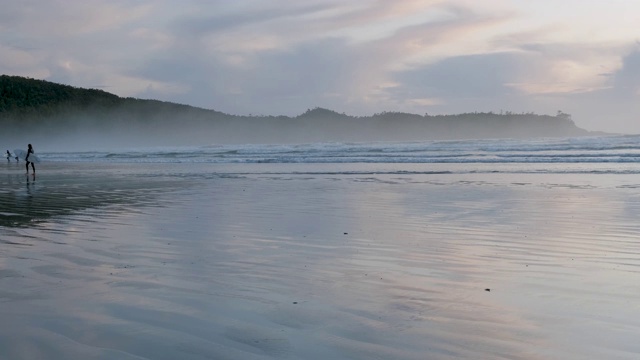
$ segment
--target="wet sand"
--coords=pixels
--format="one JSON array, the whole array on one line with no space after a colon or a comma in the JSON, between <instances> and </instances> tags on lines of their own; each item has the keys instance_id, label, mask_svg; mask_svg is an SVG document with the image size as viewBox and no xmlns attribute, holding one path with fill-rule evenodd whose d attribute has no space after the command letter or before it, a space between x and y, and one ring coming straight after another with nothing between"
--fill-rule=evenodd
<instances>
[{"instance_id":1,"label":"wet sand","mask_svg":"<svg viewBox=\"0 0 640 360\"><path fill-rule=\"evenodd\" d=\"M626 175L454 174L390 174L368 165L279 165L46 164L39 165L37 177L25 176L23 168L8 165L0 170L0 359L586 359L635 359L640 357L640 317L640 259L639 250L640 180ZM340 168L366 170L358 173L341 172Z\"/></svg>"}]
</instances>

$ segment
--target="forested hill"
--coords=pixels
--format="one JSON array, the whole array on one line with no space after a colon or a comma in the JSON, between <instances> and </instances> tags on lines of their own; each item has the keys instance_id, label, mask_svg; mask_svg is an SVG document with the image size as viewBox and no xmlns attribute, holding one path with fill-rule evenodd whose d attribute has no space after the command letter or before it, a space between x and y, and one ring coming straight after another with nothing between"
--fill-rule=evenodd
<instances>
[{"instance_id":1,"label":"forested hill","mask_svg":"<svg viewBox=\"0 0 640 360\"><path fill-rule=\"evenodd\" d=\"M321 108L311 109L296 117L280 116L240 116L173 103L120 97L102 90L85 89L22 77L0 75L0 122L3 130L0 134L1 140L7 137L22 136L26 133L31 137L64 138L67 142L75 135L99 134L101 138L144 144L183 144L243 142L285 142L292 143L322 141L407 141L442 139L560 136L579 136L591 134L575 126L570 115L560 112L556 115L478 113L430 116L396 112L387 112L364 117L356 117Z\"/></svg>"},{"instance_id":2,"label":"forested hill","mask_svg":"<svg viewBox=\"0 0 640 360\"><path fill-rule=\"evenodd\" d=\"M136 121L151 123L154 117L164 112L191 114L195 112L202 116L213 116L223 114L212 110L206 110L185 105L159 101L130 98L122 98L116 95L97 89L86 89L40 80L15 76L0 75L0 120L4 123L31 121L38 124L56 123L65 119L83 118L87 116L93 117L109 122L109 116L115 115L123 116L128 114L134 116Z\"/></svg>"}]
</instances>

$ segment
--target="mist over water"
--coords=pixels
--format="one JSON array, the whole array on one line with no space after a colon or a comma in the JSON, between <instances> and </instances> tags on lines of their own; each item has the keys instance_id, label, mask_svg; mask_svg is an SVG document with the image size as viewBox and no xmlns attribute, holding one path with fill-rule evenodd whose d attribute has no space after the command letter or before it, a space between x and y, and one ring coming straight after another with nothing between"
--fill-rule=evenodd
<instances>
[{"instance_id":1,"label":"mist over water","mask_svg":"<svg viewBox=\"0 0 640 360\"><path fill-rule=\"evenodd\" d=\"M42 116L15 122L16 126L8 126L0 136L0 145L11 149L31 143L42 151L84 151L129 149L142 147L227 145L248 144L301 144L335 142L341 143L396 142L416 142L464 139L520 139L550 137L573 137L601 134L591 133L575 125L569 114L559 113L555 116L526 113L519 114L471 113L452 115L421 115L397 112L385 112L369 116L359 117L320 108L316 108L294 117L282 116L238 116L182 105L140 100L126 100L130 102L107 108L93 107L78 109L68 115Z\"/></svg>"}]
</instances>

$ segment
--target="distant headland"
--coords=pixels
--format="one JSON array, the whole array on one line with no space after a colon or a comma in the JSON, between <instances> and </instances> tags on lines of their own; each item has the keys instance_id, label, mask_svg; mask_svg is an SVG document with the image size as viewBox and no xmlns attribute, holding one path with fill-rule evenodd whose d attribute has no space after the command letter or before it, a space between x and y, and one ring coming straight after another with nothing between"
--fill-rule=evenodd
<instances>
[{"instance_id":1,"label":"distant headland","mask_svg":"<svg viewBox=\"0 0 640 360\"><path fill-rule=\"evenodd\" d=\"M58 139L71 142L74 138L98 136L106 142L146 145L167 145L229 143L288 143L382 141L413 141L445 139L558 137L582 136L598 134L577 127L569 115L560 111L554 116L529 113L507 113L480 112L451 115L421 115L399 112L385 112L367 116L353 116L321 108L310 109L297 116L241 116L174 103L122 97L97 89L86 89L18 76L0 75L0 119L2 139L29 134L29 138Z\"/></svg>"}]
</instances>

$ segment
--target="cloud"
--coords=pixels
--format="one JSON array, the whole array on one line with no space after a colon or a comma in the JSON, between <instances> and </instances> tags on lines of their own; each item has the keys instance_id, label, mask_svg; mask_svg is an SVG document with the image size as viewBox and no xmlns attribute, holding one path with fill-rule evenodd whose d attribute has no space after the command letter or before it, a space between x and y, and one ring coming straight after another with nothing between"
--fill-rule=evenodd
<instances>
[{"instance_id":1,"label":"cloud","mask_svg":"<svg viewBox=\"0 0 640 360\"><path fill-rule=\"evenodd\" d=\"M95 34L102 31L109 31L143 18L151 9L151 5L121 0L111 1L90 0L86 1L66 1L58 0L48 1L26 0L21 2L3 1L1 21L5 30L10 30L16 34L23 33L32 38L39 36L49 39L59 39L63 37L79 37L89 34Z\"/></svg>"},{"instance_id":2,"label":"cloud","mask_svg":"<svg viewBox=\"0 0 640 360\"><path fill-rule=\"evenodd\" d=\"M613 85L616 95L626 99L633 99L637 101L640 100L640 45L622 59L622 67L613 76Z\"/></svg>"},{"instance_id":3,"label":"cloud","mask_svg":"<svg viewBox=\"0 0 640 360\"><path fill-rule=\"evenodd\" d=\"M579 118L584 119L585 126L594 129L598 129L607 131L640 133L640 116L638 105L640 101L640 46L636 45L620 59L621 66L609 76L605 77L611 86L601 90L585 94L576 94L565 99L567 103L574 105Z\"/></svg>"},{"instance_id":4,"label":"cloud","mask_svg":"<svg viewBox=\"0 0 640 360\"><path fill-rule=\"evenodd\" d=\"M512 84L522 79L522 74L534 65L526 54L515 52L500 52L502 53L468 55L446 58L435 63L409 70L396 72L395 76L398 86L388 89L388 96L408 111L419 113L424 112L446 114L479 111L508 111L521 112L538 111L532 103L530 96Z\"/></svg>"},{"instance_id":5,"label":"cloud","mask_svg":"<svg viewBox=\"0 0 640 360\"><path fill-rule=\"evenodd\" d=\"M331 9L334 5L327 3L319 2L315 4L291 4L285 7L279 6L274 6L268 2L265 4L253 4L239 8L232 8L221 13L216 9L212 9L211 13L205 12L204 14L200 8L194 13L187 14L172 22L171 27L179 34L198 37L245 27L255 27L277 22L283 21L287 22L300 17L305 17Z\"/></svg>"},{"instance_id":6,"label":"cloud","mask_svg":"<svg viewBox=\"0 0 640 360\"><path fill-rule=\"evenodd\" d=\"M425 67L399 73L397 79L405 89L405 93L401 95L414 94L420 97L444 97L459 101L464 98L482 98L503 96L514 89L507 85L518 77L518 69L522 62L522 55L515 53L498 53L483 55L472 55L448 58Z\"/></svg>"},{"instance_id":7,"label":"cloud","mask_svg":"<svg viewBox=\"0 0 640 360\"><path fill-rule=\"evenodd\" d=\"M38 59L27 49L22 49L17 47L0 45L0 52L2 55L0 58L0 68L7 69L13 74L18 74L25 72L33 71L34 67L38 67Z\"/></svg>"},{"instance_id":8,"label":"cloud","mask_svg":"<svg viewBox=\"0 0 640 360\"><path fill-rule=\"evenodd\" d=\"M296 115L317 105L360 116L390 110L422 113L503 110L551 113L561 110L574 114L575 119L594 126L633 126L631 120L602 122L603 116L619 109L625 119L638 116L637 101L640 62L637 45L631 49L629 37L612 30L589 38L580 35L594 30L584 27L593 9L609 9L606 19L593 19L599 29L605 29L619 11L630 13L629 5L615 7L587 6L581 10L580 22L563 23L568 8L557 8L547 2L518 3L493 0L478 2L467 0L304 0L286 3L274 0L249 0L238 2L219 0L152 1L144 0L37 1L10 2L0 0L0 72L28 76L85 87L102 87L119 95L159 99L241 114ZM542 16L554 9L552 16Z\"/></svg>"},{"instance_id":9,"label":"cloud","mask_svg":"<svg viewBox=\"0 0 640 360\"><path fill-rule=\"evenodd\" d=\"M148 60L129 72L130 76L168 83L190 83L191 90L177 97L198 105L231 112L236 111L247 113L247 109L261 109L263 113L293 114L312 106L344 106L338 100L364 103L385 81L385 66L399 58L397 54L379 49L379 43L358 44L352 42L347 33L340 36L327 36L323 28L329 26L326 12L338 14L335 27L329 30L361 25L365 19L391 16L388 12L344 5L340 2L326 3L322 6L313 3L277 11L254 10L217 22L218 17L185 16L168 27L171 34L182 34L173 42L169 41L166 48L158 48ZM392 6L385 2L379 2L384 9L402 13L411 11L419 1L399 1ZM166 96L147 89L143 96ZM291 27L302 30L292 32Z\"/></svg>"},{"instance_id":10,"label":"cloud","mask_svg":"<svg viewBox=\"0 0 640 360\"><path fill-rule=\"evenodd\" d=\"M2 1L0 46L12 48L13 52L3 51L0 63L0 71L8 74L29 76L76 86L97 87L107 84L110 79L121 78L122 67L134 59L145 55L137 50L144 47L127 35L134 28L150 13L152 6L139 1L45 1L27 0L21 3Z\"/></svg>"}]
</instances>

